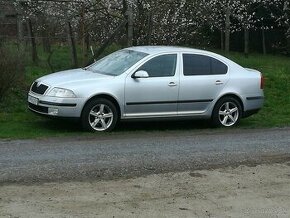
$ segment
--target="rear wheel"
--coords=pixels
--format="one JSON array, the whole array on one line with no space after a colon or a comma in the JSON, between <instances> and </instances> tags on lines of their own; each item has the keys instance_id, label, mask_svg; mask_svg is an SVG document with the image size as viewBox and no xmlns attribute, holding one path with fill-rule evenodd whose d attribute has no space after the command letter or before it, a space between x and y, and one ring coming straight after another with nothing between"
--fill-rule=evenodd
<instances>
[{"instance_id":1,"label":"rear wheel","mask_svg":"<svg viewBox=\"0 0 290 218\"><path fill-rule=\"evenodd\" d=\"M242 113L241 105L240 105L239 101L234 98L230 97L224 97L217 102L214 108L212 116L212 122L213 126L218 127L230 127L236 125L240 120Z\"/></svg>"},{"instance_id":2,"label":"rear wheel","mask_svg":"<svg viewBox=\"0 0 290 218\"><path fill-rule=\"evenodd\" d=\"M106 99L94 99L87 103L84 108L83 111L81 119L82 123L82 127L86 130L94 132L98 132L109 131L113 130L116 125L118 119L118 115L116 107L113 103Z\"/></svg>"}]
</instances>

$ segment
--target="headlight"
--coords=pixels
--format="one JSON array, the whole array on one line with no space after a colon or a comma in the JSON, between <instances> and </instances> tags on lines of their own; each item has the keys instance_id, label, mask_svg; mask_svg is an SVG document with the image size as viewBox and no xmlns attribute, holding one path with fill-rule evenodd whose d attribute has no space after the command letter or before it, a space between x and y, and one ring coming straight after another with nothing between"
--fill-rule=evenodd
<instances>
[{"instance_id":1,"label":"headlight","mask_svg":"<svg viewBox=\"0 0 290 218\"><path fill-rule=\"evenodd\" d=\"M54 88L46 95L48 96L55 97L70 98L75 98L76 96L73 91L67 89L59 88Z\"/></svg>"}]
</instances>

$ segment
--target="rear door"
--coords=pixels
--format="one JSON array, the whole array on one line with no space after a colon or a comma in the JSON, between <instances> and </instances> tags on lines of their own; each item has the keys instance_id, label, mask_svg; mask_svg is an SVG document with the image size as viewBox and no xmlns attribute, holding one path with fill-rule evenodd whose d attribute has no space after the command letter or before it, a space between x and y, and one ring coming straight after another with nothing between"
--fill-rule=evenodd
<instances>
[{"instance_id":1,"label":"rear door","mask_svg":"<svg viewBox=\"0 0 290 218\"><path fill-rule=\"evenodd\" d=\"M182 72L180 75L180 87L178 103L178 115L197 114L201 114L205 112L209 107L214 100L219 94L222 90L227 82L229 78L228 69L227 65L221 61L215 58L208 56L199 54L195 54L184 53L182 56Z\"/></svg>"}]
</instances>

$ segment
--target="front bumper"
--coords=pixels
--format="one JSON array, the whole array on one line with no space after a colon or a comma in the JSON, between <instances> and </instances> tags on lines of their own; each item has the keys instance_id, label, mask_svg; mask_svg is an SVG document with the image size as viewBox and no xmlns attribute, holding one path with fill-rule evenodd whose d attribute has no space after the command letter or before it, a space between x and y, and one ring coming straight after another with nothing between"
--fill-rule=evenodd
<instances>
[{"instance_id":1,"label":"front bumper","mask_svg":"<svg viewBox=\"0 0 290 218\"><path fill-rule=\"evenodd\" d=\"M81 115L82 110L83 106L85 103L85 99L81 98L62 98L52 97L41 95L36 94L32 92L29 92L28 97L28 108L32 111L39 114L44 115L56 117L62 117L79 118Z\"/></svg>"}]
</instances>

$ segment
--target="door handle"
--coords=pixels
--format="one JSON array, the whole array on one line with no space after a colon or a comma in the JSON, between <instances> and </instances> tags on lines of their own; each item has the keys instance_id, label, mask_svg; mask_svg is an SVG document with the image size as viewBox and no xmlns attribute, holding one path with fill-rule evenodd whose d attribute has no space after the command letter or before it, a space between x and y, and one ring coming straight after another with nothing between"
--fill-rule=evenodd
<instances>
[{"instance_id":1,"label":"door handle","mask_svg":"<svg viewBox=\"0 0 290 218\"><path fill-rule=\"evenodd\" d=\"M167 85L170 87L174 87L178 85L174 82L171 82Z\"/></svg>"},{"instance_id":2,"label":"door handle","mask_svg":"<svg viewBox=\"0 0 290 218\"><path fill-rule=\"evenodd\" d=\"M214 83L217 85L222 85L224 83L222 81L218 80Z\"/></svg>"}]
</instances>

